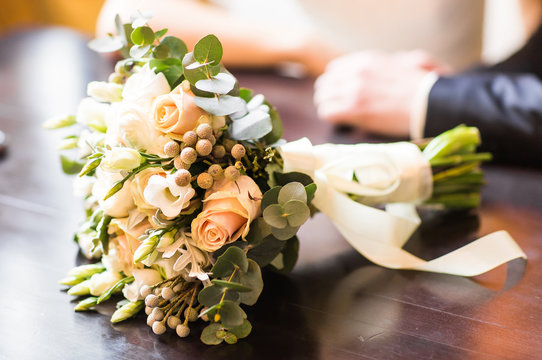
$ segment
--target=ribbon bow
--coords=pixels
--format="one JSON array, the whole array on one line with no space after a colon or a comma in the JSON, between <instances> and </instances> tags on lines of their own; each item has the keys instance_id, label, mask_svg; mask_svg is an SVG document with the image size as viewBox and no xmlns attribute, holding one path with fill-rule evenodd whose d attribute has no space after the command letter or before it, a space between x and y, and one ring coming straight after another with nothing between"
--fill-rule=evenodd
<instances>
[{"instance_id":1,"label":"ribbon bow","mask_svg":"<svg viewBox=\"0 0 542 360\"><path fill-rule=\"evenodd\" d=\"M304 138L281 146L285 172L295 171L305 173L313 178L318 187L313 202L319 211L327 215L347 241L360 253L372 262L387 268L416 270L465 276L476 276L517 258L526 258L525 254L510 235L505 231L494 232L429 262L413 255L402 248L421 222L414 206L431 197L432 187L431 167L416 145L410 143L341 145L328 144L313 146L308 139ZM370 206L377 204L387 204L385 211ZM356 195L359 201L354 201L347 193Z\"/></svg>"}]
</instances>

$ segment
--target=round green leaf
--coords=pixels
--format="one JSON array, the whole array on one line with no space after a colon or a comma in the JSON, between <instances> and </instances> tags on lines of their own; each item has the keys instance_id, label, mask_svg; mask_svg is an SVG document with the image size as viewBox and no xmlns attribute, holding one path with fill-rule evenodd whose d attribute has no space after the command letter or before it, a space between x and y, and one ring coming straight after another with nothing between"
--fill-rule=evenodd
<instances>
[{"instance_id":1,"label":"round green leaf","mask_svg":"<svg viewBox=\"0 0 542 360\"><path fill-rule=\"evenodd\" d=\"M139 45L150 45L154 42L155 36L155 35L151 28L147 26L140 26L133 30L131 34L131 39L134 44Z\"/></svg>"},{"instance_id":2,"label":"round green leaf","mask_svg":"<svg viewBox=\"0 0 542 360\"><path fill-rule=\"evenodd\" d=\"M186 44L180 39L173 36L167 36L162 39L160 43L164 45L168 46L169 50L170 57L176 58L182 60L187 53L188 52Z\"/></svg>"},{"instance_id":3,"label":"round green leaf","mask_svg":"<svg viewBox=\"0 0 542 360\"><path fill-rule=\"evenodd\" d=\"M283 209L284 207L284 212L287 216L286 217L288 224L292 227L298 227L305 223L310 216L310 210L306 203L299 200L289 200L284 204Z\"/></svg>"},{"instance_id":4,"label":"round green leaf","mask_svg":"<svg viewBox=\"0 0 542 360\"><path fill-rule=\"evenodd\" d=\"M249 267L247 272L241 272L239 275L239 282L252 290L249 292L245 292L241 293L239 298L240 302L249 305L254 305L257 301L263 289L264 284L262 279L261 270L257 263L253 260L249 259Z\"/></svg>"},{"instance_id":5,"label":"round green leaf","mask_svg":"<svg viewBox=\"0 0 542 360\"><path fill-rule=\"evenodd\" d=\"M248 267L248 260L243 250L236 246L232 246L226 250L219 258L226 260L239 267L241 271L247 271Z\"/></svg>"},{"instance_id":6,"label":"round green leaf","mask_svg":"<svg viewBox=\"0 0 542 360\"><path fill-rule=\"evenodd\" d=\"M272 235L278 239L281 240L287 240L291 238L297 234L298 228L296 227L286 226L284 229L272 228Z\"/></svg>"},{"instance_id":7,"label":"round green leaf","mask_svg":"<svg viewBox=\"0 0 542 360\"><path fill-rule=\"evenodd\" d=\"M233 96L227 95L222 95L217 98L194 97L194 103L200 108L207 111L212 114L216 116L224 116L232 114L237 112L246 111L246 103L241 98ZM185 75L187 75L186 70L185 71Z\"/></svg>"},{"instance_id":8,"label":"round green leaf","mask_svg":"<svg viewBox=\"0 0 542 360\"><path fill-rule=\"evenodd\" d=\"M235 268L234 264L227 260L223 258L219 257L211 270L211 271L215 277L224 277L228 276L233 272Z\"/></svg>"},{"instance_id":9,"label":"round green leaf","mask_svg":"<svg viewBox=\"0 0 542 360\"><path fill-rule=\"evenodd\" d=\"M149 46L151 45L146 45L138 46L140 45L135 45L130 48L130 56L134 58L140 58L145 56L149 51L151 47Z\"/></svg>"},{"instance_id":10,"label":"round green leaf","mask_svg":"<svg viewBox=\"0 0 542 360\"><path fill-rule=\"evenodd\" d=\"M195 87L200 90L214 93L219 94L226 94L230 92L234 88L236 81L235 77L230 74L226 73L218 73L214 78L210 79L203 79L196 82Z\"/></svg>"},{"instance_id":11,"label":"round green leaf","mask_svg":"<svg viewBox=\"0 0 542 360\"><path fill-rule=\"evenodd\" d=\"M167 45L160 44L153 49L152 53L154 58L159 59L163 59L167 58L169 53L169 49Z\"/></svg>"},{"instance_id":12,"label":"round green leaf","mask_svg":"<svg viewBox=\"0 0 542 360\"><path fill-rule=\"evenodd\" d=\"M279 204L283 205L291 200L298 200L304 203L308 202L307 201L307 194L304 186L299 182L290 182L283 186L280 192L279 191L278 202Z\"/></svg>"},{"instance_id":13,"label":"round green leaf","mask_svg":"<svg viewBox=\"0 0 542 360\"><path fill-rule=\"evenodd\" d=\"M253 290L249 287L245 286L242 284L230 281L221 280L217 279L214 279L210 281L215 285L229 290L240 292L249 292Z\"/></svg>"},{"instance_id":14,"label":"round green leaf","mask_svg":"<svg viewBox=\"0 0 542 360\"><path fill-rule=\"evenodd\" d=\"M221 303L220 308L218 312L220 315L220 320L222 324L226 327L231 327L238 326L242 325L243 321L246 317L246 315L239 305L232 301L226 300Z\"/></svg>"},{"instance_id":15,"label":"round green leaf","mask_svg":"<svg viewBox=\"0 0 542 360\"><path fill-rule=\"evenodd\" d=\"M237 338L241 339L247 337L250 333L252 329L251 323L247 320L245 319L241 325L240 326L232 327L228 328L228 331L235 335Z\"/></svg>"},{"instance_id":16,"label":"round green leaf","mask_svg":"<svg viewBox=\"0 0 542 360\"><path fill-rule=\"evenodd\" d=\"M219 63L222 57L223 53L223 49L221 43L215 35L210 34L201 39L194 47L194 58L201 63L214 62L215 65Z\"/></svg>"},{"instance_id":17,"label":"round green leaf","mask_svg":"<svg viewBox=\"0 0 542 360\"><path fill-rule=\"evenodd\" d=\"M226 291L225 292L226 288L216 285L212 285L206 287L199 292L198 297L198 301L205 306L210 307L214 305L219 303L223 295L225 300L238 301L239 299L239 293L231 291Z\"/></svg>"},{"instance_id":18,"label":"round green leaf","mask_svg":"<svg viewBox=\"0 0 542 360\"><path fill-rule=\"evenodd\" d=\"M213 323L203 329L200 338L202 342L208 345L216 345L220 344L223 340L222 338L218 338L216 335L217 331L220 331L222 328L221 324Z\"/></svg>"},{"instance_id":19,"label":"round green leaf","mask_svg":"<svg viewBox=\"0 0 542 360\"><path fill-rule=\"evenodd\" d=\"M278 186L275 186L264 193L261 203L261 207L262 211L270 205L279 203L278 202L278 195L282 187Z\"/></svg>"},{"instance_id":20,"label":"round green leaf","mask_svg":"<svg viewBox=\"0 0 542 360\"><path fill-rule=\"evenodd\" d=\"M273 204L265 208L263 212L263 217L266 222L274 228L282 229L286 227L288 224L287 220L284 214L282 206L278 204Z\"/></svg>"}]
</instances>

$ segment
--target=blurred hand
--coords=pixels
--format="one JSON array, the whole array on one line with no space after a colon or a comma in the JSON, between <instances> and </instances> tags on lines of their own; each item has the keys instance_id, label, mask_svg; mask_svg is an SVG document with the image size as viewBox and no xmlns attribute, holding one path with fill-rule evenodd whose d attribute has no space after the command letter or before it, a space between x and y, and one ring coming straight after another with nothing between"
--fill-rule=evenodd
<instances>
[{"instance_id":1,"label":"blurred hand","mask_svg":"<svg viewBox=\"0 0 542 360\"><path fill-rule=\"evenodd\" d=\"M324 73L316 80L314 99L319 116L322 120L339 124L350 124L378 134L405 137L409 134L410 115L416 92L424 76L430 72L448 73L447 67L439 63L423 51L414 51L389 54L371 51L365 51L351 54L337 58L329 63Z\"/></svg>"}]
</instances>

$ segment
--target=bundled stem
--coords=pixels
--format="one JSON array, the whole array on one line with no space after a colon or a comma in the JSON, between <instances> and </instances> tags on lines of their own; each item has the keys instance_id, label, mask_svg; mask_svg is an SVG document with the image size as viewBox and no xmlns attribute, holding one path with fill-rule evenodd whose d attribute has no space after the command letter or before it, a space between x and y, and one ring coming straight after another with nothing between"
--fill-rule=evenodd
<instances>
[{"instance_id":1,"label":"bundled stem","mask_svg":"<svg viewBox=\"0 0 542 360\"><path fill-rule=\"evenodd\" d=\"M488 153L477 153L476 149L480 144L481 140L478 128L461 125L443 133L431 140L417 143L432 167L433 177L433 192L431 198L426 201L427 204L436 205L453 210L464 210L478 207L480 203L480 191L485 182L480 167L481 163L492 159L492 155Z\"/></svg>"}]
</instances>

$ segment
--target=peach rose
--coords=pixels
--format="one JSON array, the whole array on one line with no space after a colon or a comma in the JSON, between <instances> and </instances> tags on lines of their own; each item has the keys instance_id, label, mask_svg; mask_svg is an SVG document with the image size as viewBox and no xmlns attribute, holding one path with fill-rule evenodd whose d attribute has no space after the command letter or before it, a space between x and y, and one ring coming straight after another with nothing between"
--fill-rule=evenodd
<instances>
[{"instance_id":1,"label":"peach rose","mask_svg":"<svg viewBox=\"0 0 542 360\"><path fill-rule=\"evenodd\" d=\"M193 130L197 125L198 119L203 115L208 115L208 113L201 109L193 102L194 95L190 90L185 92L180 84L171 93L159 96L154 100L152 108L152 114L155 127L164 133L171 133L181 135L190 130Z\"/></svg>"},{"instance_id":2,"label":"peach rose","mask_svg":"<svg viewBox=\"0 0 542 360\"><path fill-rule=\"evenodd\" d=\"M203 250L211 252L216 251L224 245L235 241L240 237L245 238L249 231L249 227L252 220L260 215L260 205L262 194L256 183L249 176L242 176L235 182L223 179L215 183L212 188L206 192L202 212L193 220L191 225L192 235L197 247Z\"/></svg>"},{"instance_id":3,"label":"peach rose","mask_svg":"<svg viewBox=\"0 0 542 360\"><path fill-rule=\"evenodd\" d=\"M153 213L156 211L157 207L148 203L145 199L144 195L144 191L149 181L150 177L154 175L158 175L166 177L167 173L163 169L155 167L151 167L144 170L135 175L131 183L131 191L135 204L139 209L140 211Z\"/></svg>"}]
</instances>

